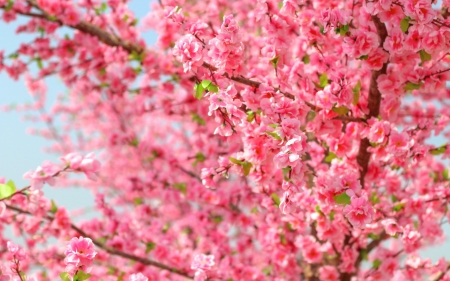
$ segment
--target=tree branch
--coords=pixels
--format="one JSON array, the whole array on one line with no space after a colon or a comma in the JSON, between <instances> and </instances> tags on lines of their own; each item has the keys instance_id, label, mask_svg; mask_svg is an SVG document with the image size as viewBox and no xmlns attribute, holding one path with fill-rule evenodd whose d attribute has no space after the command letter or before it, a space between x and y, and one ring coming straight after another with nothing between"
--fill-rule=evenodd
<instances>
[{"instance_id":1,"label":"tree branch","mask_svg":"<svg viewBox=\"0 0 450 281\"><path fill-rule=\"evenodd\" d=\"M380 70L376 71L372 71L372 73L369 90L368 102L369 114L367 117L368 120L372 117L378 117L379 115L381 100L381 94L378 88L377 80L380 75L386 74L387 68L389 61L387 61ZM361 140L359 150L357 157L357 162L361 168L360 173L360 179L362 188L364 188L364 178L367 172L370 158L371 154L366 150L370 145L369 139L365 138ZM378 34L380 38L380 47L382 47L388 35L387 30L385 24L381 22L377 16L372 16L372 20L374 23Z\"/></svg>"},{"instance_id":2,"label":"tree branch","mask_svg":"<svg viewBox=\"0 0 450 281\"><path fill-rule=\"evenodd\" d=\"M189 274L183 271L155 261L137 256L112 248L99 241L95 239L91 238L94 244L98 247L102 249L112 255L119 256L123 258L135 261L145 265L153 266L190 279L194 279ZM33 215L29 212L17 207L10 205L6 205L7 208L22 214ZM71 223L71 229L77 232L82 236L87 237L91 236L78 227ZM54 217L46 214L45 219L50 221L54 220Z\"/></svg>"}]
</instances>

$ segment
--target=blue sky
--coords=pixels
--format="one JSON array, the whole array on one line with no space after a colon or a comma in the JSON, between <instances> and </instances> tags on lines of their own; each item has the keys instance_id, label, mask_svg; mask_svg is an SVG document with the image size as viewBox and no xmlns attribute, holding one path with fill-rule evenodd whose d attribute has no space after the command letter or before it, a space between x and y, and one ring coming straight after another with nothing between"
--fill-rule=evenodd
<instances>
[{"instance_id":1,"label":"blue sky","mask_svg":"<svg viewBox=\"0 0 450 281\"><path fill-rule=\"evenodd\" d=\"M53 155L43 152L42 148L51 144L43 138L30 135L26 133L27 128L36 126L36 124L29 122L23 122L23 113L12 112L8 113L0 112L0 175L15 181L19 188L25 186L29 183L22 179L23 172L37 168L45 159L57 162L60 155ZM43 191L47 197L56 201L58 205L64 206L70 210L93 206L93 197L90 191L80 188L69 188L59 189L46 186ZM7 77L6 73L0 73L0 105L11 104L22 104L32 102L32 98L28 93L24 85L23 81L13 81ZM14 52L21 43L31 41L33 36L18 35L14 32L17 26L24 21L20 20L10 24L6 24L0 20L0 49L5 50L6 55ZM57 94L65 91L66 89L56 76L46 79L49 91L48 95L49 101L47 108L51 105L52 101ZM424 256L429 257L435 260L442 256L450 257L450 247L449 238L445 244L428 249L423 252ZM137 18L141 18L149 12L150 8L150 1L142 0L135 0L130 2L130 8L134 11ZM156 40L156 33L148 32L143 35L148 44L153 44ZM447 224L445 231L450 234L450 228ZM443 140L439 140L440 145Z\"/></svg>"}]
</instances>

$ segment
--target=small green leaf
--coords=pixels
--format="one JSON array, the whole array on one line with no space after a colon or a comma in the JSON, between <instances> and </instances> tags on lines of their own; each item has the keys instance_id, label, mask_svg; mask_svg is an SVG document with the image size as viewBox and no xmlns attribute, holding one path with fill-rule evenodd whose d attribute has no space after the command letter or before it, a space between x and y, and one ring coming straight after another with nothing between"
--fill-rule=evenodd
<instances>
[{"instance_id":1,"label":"small green leaf","mask_svg":"<svg viewBox=\"0 0 450 281\"><path fill-rule=\"evenodd\" d=\"M249 110L248 112L247 110L247 122L251 123L255 118L255 113L253 111Z\"/></svg>"},{"instance_id":2,"label":"small green leaf","mask_svg":"<svg viewBox=\"0 0 450 281\"><path fill-rule=\"evenodd\" d=\"M359 102L360 96L361 85L361 81L359 79L358 81L354 88L353 89L353 105L355 105Z\"/></svg>"},{"instance_id":3,"label":"small green leaf","mask_svg":"<svg viewBox=\"0 0 450 281\"><path fill-rule=\"evenodd\" d=\"M136 138L132 139L129 143L129 145L134 147L138 147L139 143L139 140Z\"/></svg>"},{"instance_id":4,"label":"small green leaf","mask_svg":"<svg viewBox=\"0 0 450 281\"><path fill-rule=\"evenodd\" d=\"M344 25L340 28L339 29L339 33L341 36L345 36L349 30L349 25L347 24L345 25Z\"/></svg>"},{"instance_id":5,"label":"small green leaf","mask_svg":"<svg viewBox=\"0 0 450 281\"><path fill-rule=\"evenodd\" d=\"M315 209L317 213L319 213L323 218L325 215L322 211L319 205L316 205Z\"/></svg>"},{"instance_id":6,"label":"small green leaf","mask_svg":"<svg viewBox=\"0 0 450 281\"><path fill-rule=\"evenodd\" d=\"M302 58L303 63L305 64L309 64L310 62L310 58L309 54L305 54Z\"/></svg>"},{"instance_id":7,"label":"small green leaf","mask_svg":"<svg viewBox=\"0 0 450 281\"><path fill-rule=\"evenodd\" d=\"M431 58L431 55L424 50L420 50L419 52L422 63L426 62L427 61L431 60L432 56Z\"/></svg>"},{"instance_id":8,"label":"small green leaf","mask_svg":"<svg viewBox=\"0 0 450 281\"><path fill-rule=\"evenodd\" d=\"M218 86L214 85L215 84L210 84L207 89L209 92L218 93L219 90Z\"/></svg>"},{"instance_id":9,"label":"small green leaf","mask_svg":"<svg viewBox=\"0 0 450 281\"><path fill-rule=\"evenodd\" d=\"M449 180L449 171L450 170L446 169L442 171L442 176L444 180Z\"/></svg>"},{"instance_id":10,"label":"small green leaf","mask_svg":"<svg viewBox=\"0 0 450 281\"><path fill-rule=\"evenodd\" d=\"M205 90L201 84L196 84L194 87L194 96L195 98L200 100L203 96L203 94L204 90Z\"/></svg>"},{"instance_id":11,"label":"small green leaf","mask_svg":"<svg viewBox=\"0 0 450 281\"><path fill-rule=\"evenodd\" d=\"M243 169L244 175L247 176L248 176L250 172L253 165L249 162L245 162L241 164Z\"/></svg>"},{"instance_id":12,"label":"small green leaf","mask_svg":"<svg viewBox=\"0 0 450 281\"><path fill-rule=\"evenodd\" d=\"M334 112L340 115L344 115L348 113L349 111L349 109L348 108L344 106L339 106L341 107L334 107L332 108L333 112Z\"/></svg>"},{"instance_id":13,"label":"small green leaf","mask_svg":"<svg viewBox=\"0 0 450 281\"><path fill-rule=\"evenodd\" d=\"M185 183L176 183L172 185L174 186L173 187L178 190L183 194L186 195L187 193L187 184Z\"/></svg>"},{"instance_id":14,"label":"small green leaf","mask_svg":"<svg viewBox=\"0 0 450 281\"><path fill-rule=\"evenodd\" d=\"M399 203L394 206L393 209L395 212L398 212L402 210L406 205L406 203L402 202L404 203Z\"/></svg>"},{"instance_id":15,"label":"small green leaf","mask_svg":"<svg viewBox=\"0 0 450 281\"><path fill-rule=\"evenodd\" d=\"M376 269L380 268L379 267L382 263L382 261L378 259L375 259L372 264L372 268Z\"/></svg>"},{"instance_id":16,"label":"small green leaf","mask_svg":"<svg viewBox=\"0 0 450 281\"><path fill-rule=\"evenodd\" d=\"M198 115L199 114L193 113L192 114L192 121L197 123L198 124L202 126L206 125L206 124L205 120Z\"/></svg>"},{"instance_id":17,"label":"small green leaf","mask_svg":"<svg viewBox=\"0 0 450 281\"><path fill-rule=\"evenodd\" d=\"M365 250L361 250L360 254L362 259L363 260L367 261L368 259L368 251L364 249Z\"/></svg>"},{"instance_id":18,"label":"small green leaf","mask_svg":"<svg viewBox=\"0 0 450 281\"><path fill-rule=\"evenodd\" d=\"M143 199L139 197L137 197L133 199L134 205L137 206L141 205L143 203Z\"/></svg>"},{"instance_id":19,"label":"small green leaf","mask_svg":"<svg viewBox=\"0 0 450 281\"><path fill-rule=\"evenodd\" d=\"M15 183L11 180L10 180L5 184L0 184L0 199L8 198L9 197L15 193L17 189L16 188Z\"/></svg>"},{"instance_id":20,"label":"small green leaf","mask_svg":"<svg viewBox=\"0 0 450 281\"><path fill-rule=\"evenodd\" d=\"M169 230L170 226L170 223L168 222L166 222L163 227L162 232L165 233Z\"/></svg>"},{"instance_id":21,"label":"small green leaf","mask_svg":"<svg viewBox=\"0 0 450 281\"><path fill-rule=\"evenodd\" d=\"M251 211L252 214L257 214L259 212L257 207L256 206L252 208Z\"/></svg>"},{"instance_id":22,"label":"small green leaf","mask_svg":"<svg viewBox=\"0 0 450 281\"><path fill-rule=\"evenodd\" d=\"M145 253L147 254L152 251L152 250L156 248L156 244L153 242L150 242L146 243L146 248Z\"/></svg>"},{"instance_id":23,"label":"small green leaf","mask_svg":"<svg viewBox=\"0 0 450 281\"><path fill-rule=\"evenodd\" d=\"M371 200L372 204L376 204L380 203L380 199L378 197L376 192L373 192L370 198L370 202Z\"/></svg>"},{"instance_id":24,"label":"small green leaf","mask_svg":"<svg viewBox=\"0 0 450 281\"><path fill-rule=\"evenodd\" d=\"M406 17L402 19L400 23L401 30L405 33L406 33L409 27L410 18L408 17Z\"/></svg>"},{"instance_id":25,"label":"small green leaf","mask_svg":"<svg viewBox=\"0 0 450 281\"><path fill-rule=\"evenodd\" d=\"M18 53L15 53L11 54L7 57L10 58L15 59L19 57L19 54Z\"/></svg>"},{"instance_id":26,"label":"small green leaf","mask_svg":"<svg viewBox=\"0 0 450 281\"><path fill-rule=\"evenodd\" d=\"M277 124L270 124L267 126L271 126L270 127L275 129L276 128L280 126Z\"/></svg>"},{"instance_id":27,"label":"small green leaf","mask_svg":"<svg viewBox=\"0 0 450 281\"><path fill-rule=\"evenodd\" d=\"M359 60L367 60L368 59L368 55L365 55L361 56L358 58L356 59Z\"/></svg>"},{"instance_id":28,"label":"small green leaf","mask_svg":"<svg viewBox=\"0 0 450 281\"><path fill-rule=\"evenodd\" d=\"M338 204L342 204L347 205L351 203L351 200L349 196L344 192L343 193L333 196L334 201Z\"/></svg>"},{"instance_id":29,"label":"small green leaf","mask_svg":"<svg viewBox=\"0 0 450 281\"><path fill-rule=\"evenodd\" d=\"M394 203L399 201L399 200L395 195L391 195L391 201Z\"/></svg>"},{"instance_id":30,"label":"small green leaf","mask_svg":"<svg viewBox=\"0 0 450 281\"><path fill-rule=\"evenodd\" d=\"M58 211L58 208L54 200L51 200L51 207L50 211L53 215L54 214Z\"/></svg>"},{"instance_id":31,"label":"small green leaf","mask_svg":"<svg viewBox=\"0 0 450 281\"><path fill-rule=\"evenodd\" d=\"M337 158L336 154L332 152L328 152L330 153L325 157L324 161L328 163L331 163L332 160L336 158Z\"/></svg>"},{"instance_id":32,"label":"small green leaf","mask_svg":"<svg viewBox=\"0 0 450 281\"><path fill-rule=\"evenodd\" d=\"M262 269L262 273L266 275L267 276L268 276L272 273L273 267L274 266L270 265Z\"/></svg>"},{"instance_id":33,"label":"small green leaf","mask_svg":"<svg viewBox=\"0 0 450 281\"><path fill-rule=\"evenodd\" d=\"M277 207L280 205L281 201L279 197L276 193L272 193L271 196L272 200Z\"/></svg>"},{"instance_id":34,"label":"small green leaf","mask_svg":"<svg viewBox=\"0 0 450 281\"><path fill-rule=\"evenodd\" d=\"M272 137L277 140L282 140L282 139L277 133L273 132L265 132Z\"/></svg>"},{"instance_id":35,"label":"small green leaf","mask_svg":"<svg viewBox=\"0 0 450 281\"><path fill-rule=\"evenodd\" d=\"M323 73L319 78L319 85L322 89L323 88L328 85L328 77L326 73Z\"/></svg>"},{"instance_id":36,"label":"small green leaf","mask_svg":"<svg viewBox=\"0 0 450 281\"><path fill-rule=\"evenodd\" d=\"M419 222L415 220L414 222L413 220L413 224L416 229L420 228L419 227Z\"/></svg>"},{"instance_id":37,"label":"small green leaf","mask_svg":"<svg viewBox=\"0 0 450 281\"><path fill-rule=\"evenodd\" d=\"M289 172L290 172L292 168L290 166L286 166L288 167L282 168L282 170L283 176L285 181L289 181L290 180L289 176Z\"/></svg>"},{"instance_id":38,"label":"small green leaf","mask_svg":"<svg viewBox=\"0 0 450 281\"><path fill-rule=\"evenodd\" d=\"M280 235L280 243L283 245L287 245L287 241L285 236L282 232Z\"/></svg>"},{"instance_id":39,"label":"small green leaf","mask_svg":"<svg viewBox=\"0 0 450 281\"><path fill-rule=\"evenodd\" d=\"M270 61L275 69L277 68L278 60L279 62L279 57L277 56L271 60Z\"/></svg>"},{"instance_id":40,"label":"small green leaf","mask_svg":"<svg viewBox=\"0 0 450 281\"><path fill-rule=\"evenodd\" d=\"M215 215L211 218L213 222L213 223L218 224L223 221L223 217L219 215Z\"/></svg>"},{"instance_id":41,"label":"small green leaf","mask_svg":"<svg viewBox=\"0 0 450 281\"><path fill-rule=\"evenodd\" d=\"M229 157L230 162L234 163L235 164L240 165L244 163L244 161L239 160L233 157Z\"/></svg>"},{"instance_id":42,"label":"small green leaf","mask_svg":"<svg viewBox=\"0 0 450 281\"><path fill-rule=\"evenodd\" d=\"M415 90L420 89L422 83L416 84L411 82L407 82L404 87L403 89L407 91L411 90Z\"/></svg>"},{"instance_id":43,"label":"small green leaf","mask_svg":"<svg viewBox=\"0 0 450 281\"><path fill-rule=\"evenodd\" d=\"M329 215L329 216L331 223L334 219L335 216L335 212L336 211L332 210Z\"/></svg>"},{"instance_id":44,"label":"small green leaf","mask_svg":"<svg viewBox=\"0 0 450 281\"><path fill-rule=\"evenodd\" d=\"M63 272L59 274L59 278L60 276L61 280L66 281L71 281L70 278L70 277L69 273L65 272Z\"/></svg>"},{"instance_id":45,"label":"small green leaf","mask_svg":"<svg viewBox=\"0 0 450 281\"><path fill-rule=\"evenodd\" d=\"M41 58L40 57L36 57L35 60L39 69L42 69L43 68L43 64Z\"/></svg>"},{"instance_id":46,"label":"small green leaf","mask_svg":"<svg viewBox=\"0 0 450 281\"><path fill-rule=\"evenodd\" d=\"M76 275L73 277L73 281L83 281L89 279L91 276L92 275L84 272L85 271L79 270L78 270Z\"/></svg>"},{"instance_id":47,"label":"small green leaf","mask_svg":"<svg viewBox=\"0 0 450 281\"><path fill-rule=\"evenodd\" d=\"M208 80L205 80L201 81L201 86L205 89L207 89L208 88L211 83L212 85L212 81Z\"/></svg>"},{"instance_id":48,"label":"small green leaf","mask_svg":"<svg viewBox=\"0 0 450 281\"><path fill-rule=\"evenodd\" d=\"M442 154L446 152L446 146L440 146L442 147L435 148L430 150L430 153L433 155L438 155Z\"/></svg>"}]
</instances>

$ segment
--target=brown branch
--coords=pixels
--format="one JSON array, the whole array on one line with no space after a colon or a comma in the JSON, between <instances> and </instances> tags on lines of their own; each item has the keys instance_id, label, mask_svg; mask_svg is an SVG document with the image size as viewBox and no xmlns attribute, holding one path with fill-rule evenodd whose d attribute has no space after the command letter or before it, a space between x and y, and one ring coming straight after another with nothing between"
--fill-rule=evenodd
<instances>
[{"instance_id":1,"label":"brown branch","mask_svg":"<svg viewBox=\"0 0 450 281\"><path fill-rule=\"evenodd\" d=\"M381 94L378 88L377 80L380 75L386 74L388 62L386 62L380 70L376 71L372 71L372 74L370 83L368 100L369 114L367 117L368 120L372 117L378 117L379 115L381 100ZM359 150L357 157L357 162L360 167L360 177L361 185L364 189L364 178L367 172L370 158L371 154L366 150L370 145L369 139L365 138L361 140ZM380 47L382 47L388 35L387 30L385 24L381 22L377 16L372 16L372 20L374 23L380 38Z\"/></svg>"},{"instance_id":2,"label":"brown branch","mask_svg":"<svg viewBox=\"0 0 450 281\"><path fill-rule=\"evenodd\" d=\"M123 257L123 258L138 262L142 264L157 267L161 269L166 270L175 274L185 277L189 279L194 279L189 274L183 271L155 261L137 256L115 249L106 245L95 239L91 238L94 244L98 247L102 249L112 255ZM22 214L33 215L29 212L17 207L10 205L6 205L7 208ZM78 227L71 223L71 228L82 236L85 237L89 237L91 236ZM54 221L54 217L46 214L45 219L50 221Z\"/></svg>"}]
</instances>

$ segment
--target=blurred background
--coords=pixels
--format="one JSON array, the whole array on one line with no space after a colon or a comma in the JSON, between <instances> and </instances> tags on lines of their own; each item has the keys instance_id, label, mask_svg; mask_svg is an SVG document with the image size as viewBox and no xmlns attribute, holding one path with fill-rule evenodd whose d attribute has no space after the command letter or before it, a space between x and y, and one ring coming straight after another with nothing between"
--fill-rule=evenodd
<instances>
[{"instance_id":1,"label":"blurred background","mask_svg":"<svg viewBox=\"0 0 450 281\"><path fill-rule=\"evenodd\" d=\"M42 148L50 146L52 142L27 133L28 128L43 129L47 126L43 123L27 122L25 112L6 112L0 111L0 177L14 180L18 188L26 187L29 183L21 177L26 171L33 170L45 160L49 160L55 163L59 163L61 155L46 153ZM43 190L46 197L55 201L58 206L63 206L70 211L82 209L88 210L84 215L74 218L74 221L91 218L97 215L92 210L94 203L93 196L90 191L82 188L61 188L45 185ZM3 71L0 75L0 107L4 105L14 105L30 103L34 100L28 93L23 80L13 81ZM26 21L20 19L9 24L0 21L0 50L4 50L6 56L16 51L20 44L30 42L36 36L32 35L18 35L14 32L18 26ZM56 95L67 90L57 76L51 76L45 80L48 88L46 109L48 110L56 99ZM442 244L427 249L421 252L424 258L430 258L435 261L442 257L450 258L450 240L448 236ZM136 18L141 19L150 11L151 0L135 0L129 2L129 7L135 14ZM146 41L148 46L154 44L157 38L157 34L153 32L146 32L141 35ZM447 143L445 139L437 137L431 141L436 145L441 145ZM448 223L444 228L445 233L450 236L450 227ZM69 29L65 29L62 34L73 32Z\"/></svg>"}]
</instances>

